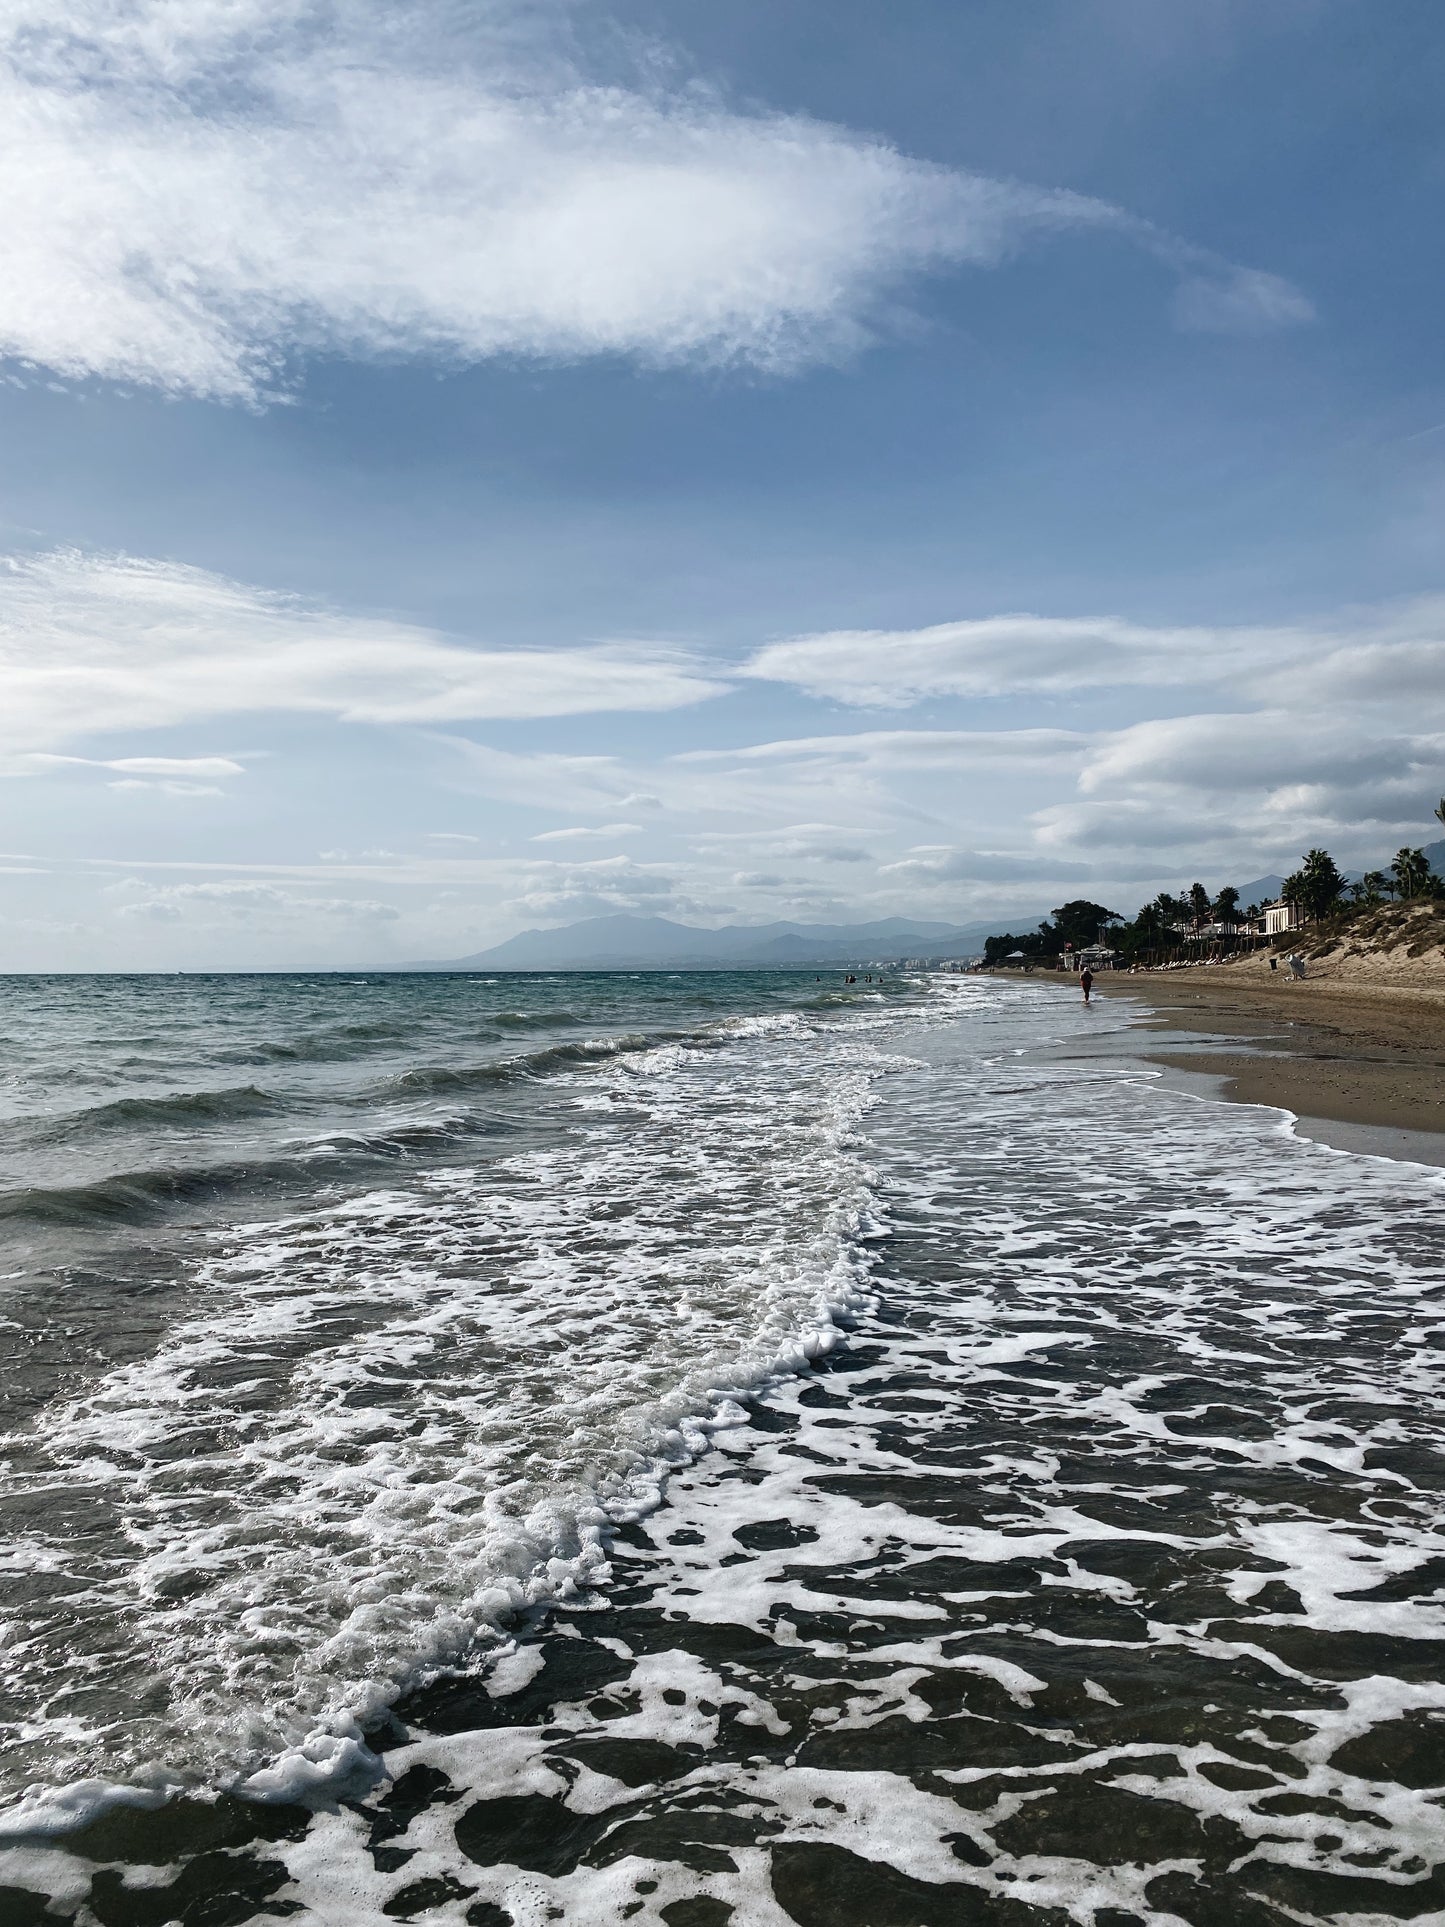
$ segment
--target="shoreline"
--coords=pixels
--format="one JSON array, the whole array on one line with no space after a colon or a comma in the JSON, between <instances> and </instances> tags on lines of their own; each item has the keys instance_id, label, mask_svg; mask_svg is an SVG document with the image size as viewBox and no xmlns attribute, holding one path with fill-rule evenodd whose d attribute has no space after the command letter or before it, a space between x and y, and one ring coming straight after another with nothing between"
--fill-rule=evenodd
<instances>
[{"instance_id":1,"label":"shoreline","mask_svg":"<svg viewBox=\"0 0 1445 1927\"><path fill-rule=\"evenodd\" d=\"M1329 977L1293 982L1281 975L1203 967L1162 976L1100 977L1094 988L1106 998L1132 998L1144 1011L1138 1055L1181 1080L1208 1080L1213 1094L1230 1101L1281 1108L1295 1115L1304 1134L1342 1148L1445 1165L1445 986L1343 982Z\"/></svg>"}]
</instances>

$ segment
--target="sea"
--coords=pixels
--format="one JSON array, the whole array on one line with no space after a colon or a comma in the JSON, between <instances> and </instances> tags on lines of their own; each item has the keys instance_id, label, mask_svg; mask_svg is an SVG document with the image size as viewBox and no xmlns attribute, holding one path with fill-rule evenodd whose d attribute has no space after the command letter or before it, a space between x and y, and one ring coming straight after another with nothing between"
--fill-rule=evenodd
<instances>
[{"instance_id":1,"label":"sea","mask_svg":"<svg viewBox=\"0 0 1445 1927\"><path fill-rule=\"evenodd\" d=\"M1288 1114L1175 1087L1142 1058L1141 1008L1119 997L1085 1008L1072 984L897 972L16 977L0 980L0 1515L0 1927L238 1927L275 1920L483 1927L634 1921L641 1927L1243 1927L1445 1921L1445 1173L1311 1143Z\"/></svg>"}]
</instances>

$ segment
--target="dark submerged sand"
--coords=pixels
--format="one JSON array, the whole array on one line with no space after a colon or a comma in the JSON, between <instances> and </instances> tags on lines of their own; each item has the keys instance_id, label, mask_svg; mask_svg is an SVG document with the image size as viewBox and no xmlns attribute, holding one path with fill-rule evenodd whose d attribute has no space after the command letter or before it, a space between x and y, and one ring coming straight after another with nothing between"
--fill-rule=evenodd
<instances>
[{"instance_id":1,"label":"dark submerged sand","mask_svg":"<svg viewBox=\"0 0 1445 1927\"><path fill-rule=\"evenodd\" d=\"M1427 1133L1441 1135L1440 1153L1445 1154L1445 989L1425 984L1349 984L1330 979L1292 980L1251 965L1101 979L1095 988L1107 997L1131 997L1148 1008L1147 1028L1159 1034L1160 1047L1147 1051L1148 1060L1173 1070L1207 1074L1223 1080L1221 1095L1243 1102L1276 1105L1305 1118L1367 1129L1359 1148L1384 1149L1388 1140L1373 1134ZM1169 1032L1201 1034L1209 1041L1168 1048Z\"/></svg>"}]
</instances>

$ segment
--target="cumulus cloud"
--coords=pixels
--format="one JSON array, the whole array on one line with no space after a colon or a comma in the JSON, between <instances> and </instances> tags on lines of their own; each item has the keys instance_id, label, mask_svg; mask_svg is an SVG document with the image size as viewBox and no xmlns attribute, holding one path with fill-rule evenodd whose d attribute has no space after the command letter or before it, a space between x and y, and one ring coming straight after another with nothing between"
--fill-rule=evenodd
<instances>
[{"instance_id":1,"label":"cumulus cloud","mask_svg":"<svg viewBox=\"0 0 1445 1927\"><path fill-rule=\"evenodd\" d=\"M437 632L405 623L352 617L175 563L65 551L9 560L0 567L0 667L7 695L0 713L0 747L23 752L107 731L171 726L230 713L292 710L375 724L550 716L617 710L664 711L717 694L722 687L677 653L635 645L550 650L467 647ZM198 772L202 761L217 775L236 773L230 759L129 758L98 766L154 773Z\"/></svg>"},{"instance_id":2,"label":"cumulus cloud","mask_svg":"<svg viewBox=\"0 0 1445 1927\"><path fill-rule=\"evenodd\" d=\"M519 5L336 2L322 13L302 0L239 0L179 7L171 0L13 0L0 41L0 221L8 267L0 288L0 351L63 373L148 384L168 392L251 402L274 390L289 355L306 350L466 362L500 354L556 358L625 354L652 363L743 364L778 372L857 351L907 277L964 264L993 266L1032 234L1066 228L1112 232L1148 249L1182 282L1180 317L1189 327L1289 326L1309 316L1308 301L1275 277L1220 262L1099 201L907 159L885 143L800 116L736 111L695 85L667 95L655 80L599 85L556 54L518 45Z\"/></svg>"}]
</instances>

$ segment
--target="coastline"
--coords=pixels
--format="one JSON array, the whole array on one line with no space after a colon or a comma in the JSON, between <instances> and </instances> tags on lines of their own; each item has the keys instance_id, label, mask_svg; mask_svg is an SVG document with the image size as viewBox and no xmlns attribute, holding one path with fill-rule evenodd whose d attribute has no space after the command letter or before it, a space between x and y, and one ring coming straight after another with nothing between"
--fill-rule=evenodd
<instances>
[{"instance_id":1,"label":"coastline","mask_svg":"<svg viewBox=\"0 0 1445 1927\"><path fill-rule=\"evenodd\" d=\"M1296 980L1247 964L1098 980L1095 988L1107 998L1131 998L1147 1013L1138 1028L1159 1038L1138 1053L1179 1079L1208 1078L1214 1094L1239 1103L1273 1105L1294 1113L1304 1133L1341 1148L1445 1164L1445 986L1419 982L1344 981L1333 975Z\"/></svg>"}]
</instances>

